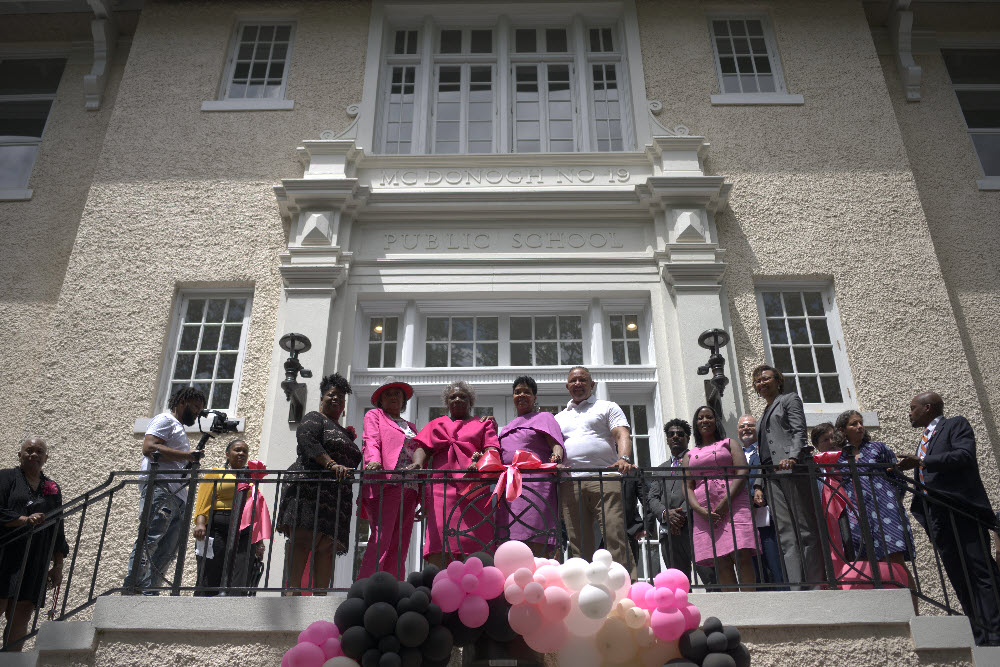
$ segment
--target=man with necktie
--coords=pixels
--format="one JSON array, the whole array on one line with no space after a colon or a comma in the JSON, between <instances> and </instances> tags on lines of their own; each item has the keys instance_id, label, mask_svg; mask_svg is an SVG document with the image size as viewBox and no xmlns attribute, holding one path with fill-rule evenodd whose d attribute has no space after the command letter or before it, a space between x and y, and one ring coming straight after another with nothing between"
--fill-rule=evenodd
<instances>
[{"instance_id":1,"label":"man with necktie","mask_svg":"<svg viewBox=\"0 0 1000 667\"><path fill-rule=\"evenodd\" d=\"M925 392L914 397L910 403L909 418L912 427L924 429L916 454L899 456L899 469L916 469L915 480L926 489L913 495L910 512L924 528L939 555L964 612L970 618L976 645L1000 645L1000 571L990 552L991 539L986 527L993 526L996 520L979 472L974 433L968 420L961 416L944 418L944 401L936 392ZM962 511L952 511L953 506Z\"/></svg>"},{"instance_id":2,"label":"man with necktie","mask_svg":"<svg viewBox=\"0 0 1000 667\"><path fill-rule=\"evenodd\" d=\"M685 482L682 476L681 463L687 450L692 431L690 425L684 419L672 419L665 425L664 430L671 457L657 468L658 474L648 478L647 507L660 523L659 542L662 556L667 568L674 568L686 573L690 580L692 563L692 545L690 511L686 499ZM695 571L704 584L717 584L715 572L713 567L695 565Z\"/></svg>"}]
</instances>

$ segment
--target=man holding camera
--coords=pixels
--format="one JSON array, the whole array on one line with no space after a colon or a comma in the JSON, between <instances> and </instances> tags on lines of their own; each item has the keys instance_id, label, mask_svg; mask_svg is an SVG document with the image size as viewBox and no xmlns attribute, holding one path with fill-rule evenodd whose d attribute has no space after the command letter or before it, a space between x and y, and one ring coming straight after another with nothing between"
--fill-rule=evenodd
<instances>
[{"instance_id":1,"label":"man holding camera","mask_svg":"<svg viewBox=\"0 0 1000 667\"><path fill-rule=\"evenodd\" d=\"M125 580L125 592L147 589L154 585L154 574L158 585L167 582L166 571L176 553L188 491L186 476L175 471L184 469L188 463L199 461L201 452L192 452L184 427L194 425L205 408L206 398L203 392L192 387L185 387L175 392L168 403L169 411L159 414L151 420L143 440L141 470L148 471L155 455L159 464L153 488L146 535L142 546L137 539L129 561L129 573ZM140 499L139 509L140 523L146 515L147 478L143 478L139 485ZM136 554L142 549L137 564ZM143 593L155 595L155 591Z\"/></svg>"}]
</instances>

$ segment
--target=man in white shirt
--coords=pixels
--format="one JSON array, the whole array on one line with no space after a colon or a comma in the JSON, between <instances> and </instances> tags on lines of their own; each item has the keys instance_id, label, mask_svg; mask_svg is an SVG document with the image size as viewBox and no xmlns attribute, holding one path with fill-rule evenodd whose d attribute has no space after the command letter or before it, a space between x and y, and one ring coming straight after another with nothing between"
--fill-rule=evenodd
<instances>
[{"instance_id":1,"label":"man in white shirt","mask_svg":"<svg viewBox=\"0 0 1000 667\"><path fill-rule=\"evenodd\" d=\"M153 490L146 537L138 564L135 556L140 549L138 538L133 548L124 585L127 592L131 592L133 585L138 590L165 585L169 580L168 568L176 552L188 491L187 477L177 472L200 458L200 452L192 452L184 426L193 426L207 403L203 392L190 386L175 391L168 404L169 410L154 417L147 428L142 447L143 456L140 469L144 471L149 470L154 452L158 453L159 465ZM139 486L140 498L139 511L140 523L145 516L146 482L144 477Z\"/></svg>"},{"instance_id":2,"label":"man in white shirt","mask_svg":"<svg viewBox=\"0 0 1000 667\"><path fill-rule=\"evenodd\" d=\"M597 480L598 472L573 471L560 483L560 500L570 546L571 555L591 559L595 550L594 525L599 523L606 547L616 561L629 568L634 580L636 569L627 538L623 508L621 475L636 471L632 461L632 444L629 425L625 414L616 403L595 399L593 392L596 386L588 369L578 366L570 370L566 386L571 398L565 409L555 416L564 437L565 465L572 469L588 468L605 470Z\"/></svg>"}]
</instances>

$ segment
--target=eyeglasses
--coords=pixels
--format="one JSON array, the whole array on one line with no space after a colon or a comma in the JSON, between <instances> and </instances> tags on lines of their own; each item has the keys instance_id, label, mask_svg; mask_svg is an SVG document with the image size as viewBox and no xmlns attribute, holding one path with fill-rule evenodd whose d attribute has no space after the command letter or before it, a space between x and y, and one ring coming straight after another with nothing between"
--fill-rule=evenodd
<instances>
[{"instance_id":1,"label":"eyeglasses","mask_svg":"<svg viewBox=\"0 0 1000 667\"><path fill-rule=\"evenodd\" d=\"M687 437L685 432L669 432L665 435L669 439L683 439Z\"/></svg>"},{"instance_id":2,"label":"eyeglasses","mask_svg":"<svg viewBox=\"0 0 1000 667\"><path fill-rule=\"evenodd\" d=\"M766 377L762 376L752 381L754 386L764 384L776 379L772 376Z\"/></svg>"}]
</instances>

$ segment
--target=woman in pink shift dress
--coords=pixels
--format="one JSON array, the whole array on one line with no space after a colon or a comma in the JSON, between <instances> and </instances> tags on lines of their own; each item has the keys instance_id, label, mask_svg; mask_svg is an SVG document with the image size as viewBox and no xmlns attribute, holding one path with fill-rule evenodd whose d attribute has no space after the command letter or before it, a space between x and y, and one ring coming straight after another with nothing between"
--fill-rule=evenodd
<instances>
[{"instance_id":1,"label":"woman in pink shift dress","mask_svg":"<svg viewBox=\"0 0 1000 667\"><path fill-rule=\"evenodd\" d=\"M685 456L683 464L689 473L687 493L689 505L694 514L693 527L694 558L698 565L714 566L717 570L718 582L723 585L742 584L744 590L754 590L746 585L756 583L751 557L756 553L754 529L748 494L745 487L748 471L725 469L731 466L748 466L742 446L728 438L720 439L714 409L704 406L697 409L694 417L695 445Z\"/></svg>"}]
</instances>

